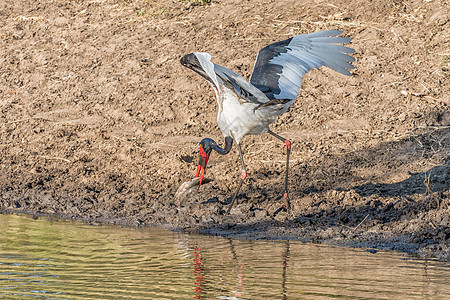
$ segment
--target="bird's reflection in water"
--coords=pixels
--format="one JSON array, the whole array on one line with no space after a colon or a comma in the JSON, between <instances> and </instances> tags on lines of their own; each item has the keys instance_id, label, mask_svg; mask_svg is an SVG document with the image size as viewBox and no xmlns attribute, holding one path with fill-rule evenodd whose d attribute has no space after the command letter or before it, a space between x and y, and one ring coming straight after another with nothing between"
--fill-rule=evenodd
<instances>
[{"instance_id":1,"label":"bird's reflection in water","mask_svg":"<svg viewBox=\"0 0 450 300\"><path fill-rule=\"evenodd\" d=\"M237 252L236 242L232 239L227 239L232 260L234 263L234 267L236 274L234 287L228 292L235 295L232 296L233 299L240 299L245 296L245 276L246 266ZM194 293L195 291L194 299L201 299L205 296L207 288L205 288L206 280L205 263L202 256L202 251L208 251L197 245L193 249L193 257ZM288 299L287 283L288 271L290 256L290 241L285 241L282 253L281 254L281 288L280 299ZM278 244L273 247L279 248L279 244ZM243 254L241 258L245 258Z\"/></svg>"},{"instance_id":2,"label":"bird's reflection in water","mask_svg":"<svg viewBox=\"0 0 450 300\"><path fill-rule=\"evenodd\" d=\"M245 266L243 262L238 258L234 244L232 239L228 239L228 240L230 247L230 251L232 255L232 257L236 264L237 276L236 293L236 297L241 297L244 291L244 272Z\"/></svg>"},{"instance_id":3,"label":"bird's reflection in water","mask_svg":"<svg viewBox=\"0 0 450 300\"><path fill-rule=\"evenodd\" d=\"M204 270L203 261L201 253L201 248L199 247L195 247L193 251L194 259L193 257L193 262L194 272L193 270L195 280L194 285L194 290L195 294L194 299L202 299L203 290L205 281Z\"/></svg>"},{"instance_id":4,"label":"bird's reflection in water","mask_svg":"<svg viewBox=\"0 0 450 300\"><path fill-rule=\"evenodd\" d=\"M282 299L288 299L287 294L287 286L286 288L287 275L288 261L290 257L290 243L288 239L286 242L285 240L285 246L282 258Z\"/></svg>"}]
</instances>

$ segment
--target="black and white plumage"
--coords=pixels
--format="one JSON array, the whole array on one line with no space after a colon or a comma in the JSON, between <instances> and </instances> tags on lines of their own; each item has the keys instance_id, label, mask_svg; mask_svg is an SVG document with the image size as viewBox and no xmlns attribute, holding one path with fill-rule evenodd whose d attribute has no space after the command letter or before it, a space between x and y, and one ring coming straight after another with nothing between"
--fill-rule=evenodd
<instances>
[{"instance_id":1,"label":"black and white plumage","mask_svg":"<svg viewBox=\"0 0 450 300\"><path fill-rule=\"evenodd\" d=\"M245 166L240 145L243 137L249 134L259 134L267 132L286 143L287 151L287 160L284 195L287 208L290 206L287 191L288 168L290 148L290 142L270 131L269 126L280 115L287 111L289 107L295 100L299 93L303 76L310 70L324 66L328 67L344 75L352 75L348 70L354 68L350 63L354 61L353 57L346 54L354 53L353 49L340 45L350 42L351 38L339 37L342 32L336 29L295 36L286 40L271 44L260 50L257 56L253 71L249 82L240 75L231 70L211 62L211 56L207 53L194 52L181 57L181 64L193 70L205 78L212 86L216 95L218 106L217 123L225 138L225 147L221 149L213 139L205 139L200 142L200 157L196 177L200 176L200 185L207 162L212 149L221 154L227 154L231 149L233 140L237 143L242 167L242 172L240 184L231 202L230 209L246 176Z\"/></svg>"}]
</instances>

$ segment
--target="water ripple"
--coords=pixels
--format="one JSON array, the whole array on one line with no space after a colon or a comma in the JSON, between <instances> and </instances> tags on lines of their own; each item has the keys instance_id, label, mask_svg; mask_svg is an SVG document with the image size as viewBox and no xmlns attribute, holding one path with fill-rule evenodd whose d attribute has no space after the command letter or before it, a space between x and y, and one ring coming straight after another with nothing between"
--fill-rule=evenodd
<instances>
[{"instance_id":1,"label":"water ripple","mask_svg":"<svg viewBox=\"0 0 450 300\"><path fill-rule=\"evenodd\" d=\"M333 298L382 299L406 298L410 299L435 298L445 298L450 295L450 264L433 260L404 259L404 255L398 253L381 251L374 254L359 249L343 248L284 241L249 241L176 233L156 228L134 229L105 226L97 227L66 221L49 222L43 219L33 220L25 216L0 215L0 298L13 299L39 298L48 299L167 299L206 298L229 299L292 299L305 298L316 299Z\"/></svg>"}]
</instances>

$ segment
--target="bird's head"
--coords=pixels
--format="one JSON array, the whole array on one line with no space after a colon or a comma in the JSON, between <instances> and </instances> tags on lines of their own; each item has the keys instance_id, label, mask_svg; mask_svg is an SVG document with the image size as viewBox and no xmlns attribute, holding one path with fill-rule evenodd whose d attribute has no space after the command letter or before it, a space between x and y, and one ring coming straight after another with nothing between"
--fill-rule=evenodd
<instances>
[{"instance_id":1,"label":"bird's head","mask_svg":"<svg viewBox=\"0 0 450 300\"><path fill-rule=\"evenodd\" d=\"M204 138L199 144L199 161L196 174L196 178L200 176L199 186L202 183L207 163L209 159L211 153L213 149L213 145L214 141L212 139L208 138Z\"/></svg>"}]
</instances>

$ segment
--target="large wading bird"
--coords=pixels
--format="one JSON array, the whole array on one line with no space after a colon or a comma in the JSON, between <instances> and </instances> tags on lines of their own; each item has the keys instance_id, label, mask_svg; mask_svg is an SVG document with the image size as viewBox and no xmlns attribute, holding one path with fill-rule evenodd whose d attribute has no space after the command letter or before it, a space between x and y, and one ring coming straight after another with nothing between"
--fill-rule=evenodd
<instances>
[{"instance_id":1,"label":"large wading bird","mask_svg":"<svg viewBox=\"0 0 450 300\"><path fill-rule=\"evenodd\" d=\"M222 155L229 153L234 140L237 144L242 170L238 186L227 212L228 214L234 203L247 174L240 143L244 136L268 133L285 143L287 151L284 190L285 209L290 210L290 202L288 194L288 180L289 158L291 147L291 142L271 131L269 125L275 121L276 117L286 112L299 94L302 78L309 70L325 66L345 75L352 75L347 69L355 68L349 63L354 61L353 57L346 54L354 53L353 49L340 45L350 42L351 38L339 37L343 31L335 30L329 30L314 33L299 35L269 45L260 50L257 56L253 71L249 83L240 75L231 70L211 62L211 55L207 53L195 52L183 56L180 61L182 65L198 73L210 83L215 92L218 105L217 123L225 139L225 148L220 147L214 140L207 138L202 139L199 146L199 161L196 174L201 186L206 166L212 150Z\"/></svg>"}]
</instances>

